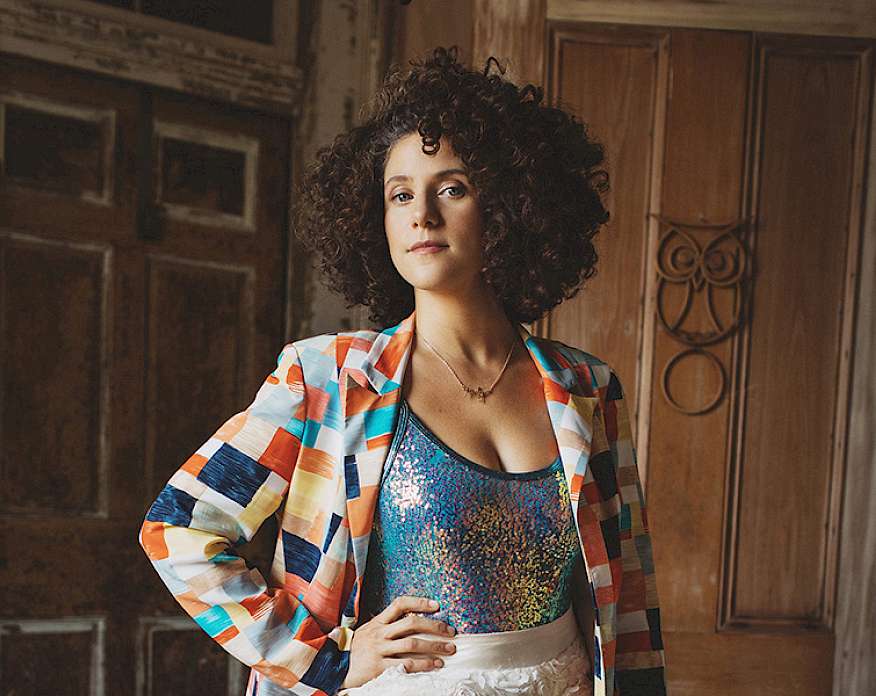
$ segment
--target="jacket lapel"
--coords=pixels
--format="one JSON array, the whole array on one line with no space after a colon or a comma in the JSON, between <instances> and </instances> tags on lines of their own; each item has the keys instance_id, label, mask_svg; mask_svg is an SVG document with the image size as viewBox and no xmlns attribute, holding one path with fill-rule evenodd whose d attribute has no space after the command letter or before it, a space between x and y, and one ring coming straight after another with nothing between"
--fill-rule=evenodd
<instances>
[{"instance_id":1,"label":"jacket lapel","mask_svg":"<svg viewBox=\"0 0 876 696\"><path fill-rule=\"evenodd\" d=\"M373 339L355 336L339 350L339 387L344 421L343 450L347 519L350 527L355 571L355 607L347 614L358 617L358 590L365 571L366 556L383 468L395 430L404 375L409 361L415 324L415 310L400 323L377 333ZM593 480L587 468L594 428L600 426L601 418L595 418L601 401L597 387L608 383L594 372L603 366L580 360L562 343L534 336L521 324L516 324L519 334L542 378L545 400L569 488L572 506L589 580L595 588L612 584L607 568L607 553L598 518L588 500L579 506L585 482ZM603 603L597 590L596 597L597 607Z\"/></svg>"},{"instance_id":2,"label":"jacket lapel","mask_svg":"<svg viewBox=\"0 0 876 696\"><path fill-rule=\"evenodd\" d=\"M359 585L364 574L367 551L382 471L393 436L398 414L402 380L411 352L414 323L414 312L397 325L385 329L371 338L353 337L349 344L339 348L346 353L336 356L340 365L339 388L344 426L343 439L343 460L347 517L350 530L356 576L354 616L358 617Z\"/></svg>"}]
</instances>

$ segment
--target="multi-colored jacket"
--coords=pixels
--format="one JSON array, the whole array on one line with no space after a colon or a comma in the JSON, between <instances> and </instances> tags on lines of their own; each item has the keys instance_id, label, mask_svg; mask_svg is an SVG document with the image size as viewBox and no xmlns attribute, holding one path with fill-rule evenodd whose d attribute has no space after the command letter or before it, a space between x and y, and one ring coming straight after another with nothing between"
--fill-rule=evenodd
<instances>
[{"instance_id":1,"label":"multi-colored jacket","mask_svg":"<svg viewBox=\"0 0 876 696\"><path fill-rule=\"evenodd\" d=\"M359 615L359 599L381 474L396 425L404 373L410 358L416 312L393 327L316 335L287 344L249 407L233 416L175 472L148 511L138 539L165 584L198 625L235 657L251 667L246 696L272 696L276 694L329 695L338 692L349 668L350 646ZM546 404L569 485L586 573L573 588L575 605L588 602L594 618L594 696L648 696L665 694L664 656L651 543L628 413L620 383L611 368L598 358L560 342L531 335L521 323L516 327L542 377ZM280 530L269 582L232 550L234 546L250 540L268 515L277 513Z\"/></svg>"}]
</instances>

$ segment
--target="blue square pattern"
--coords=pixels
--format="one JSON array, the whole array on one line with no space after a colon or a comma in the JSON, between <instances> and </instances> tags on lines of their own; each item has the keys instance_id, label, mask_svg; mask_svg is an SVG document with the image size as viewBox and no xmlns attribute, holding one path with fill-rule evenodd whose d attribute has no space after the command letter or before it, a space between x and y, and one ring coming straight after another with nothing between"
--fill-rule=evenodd
<instances>
[{"instance_id":1,"label":"blue square pattern","mask_svg":"<svg viewBox=\"0 0 876 696\"><path fill-rule=\"evenodd\" d=\"M244 507L250 503L254 495L270 474L270 470L225 442L208 460L196 478L203 482L215 491Z\"/></svg>"},{"instance_id":2,"label":"blue square pattern","mask_svg":"<svg viewBox=\"0 0 876 696\"><path fill-rule=\"evenodd\" d=\"M322 554L319 548L297 535L282 530L283 547L286 572L292 573L309 582L311 581L317 569Z\"/></svg>"},{"instance_id":3,"label":"blue square pattern","mask_svg":"<svg viewBox=\"0 0 876 696\"><path fill-rule=\"evenodd\" d=\"M156 522L162 522L173 525L187 527L191 522L193 508L197 500L187 493L167 483L159 494L147 513L146 520Z\"/></svg>"}]
</instances>

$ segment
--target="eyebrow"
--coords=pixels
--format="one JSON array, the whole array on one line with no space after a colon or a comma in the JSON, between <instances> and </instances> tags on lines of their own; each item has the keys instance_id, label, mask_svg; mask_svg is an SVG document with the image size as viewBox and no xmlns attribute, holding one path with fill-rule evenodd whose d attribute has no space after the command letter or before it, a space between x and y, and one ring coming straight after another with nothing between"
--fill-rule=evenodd
<instances>
[{"instance_id":1,"label":"eyebrow","mask_svg":"<svg viewBox=\"0 0 876 696\"><path fill-rule=\"evenodd\" d=\"M457 168L452 168L439 171L434 174L432 178L442 178L451 174L460 174L467 177L467 173L465 170ZM390 183L395 180L410 181L412 177L405 175L395 175L384 181L384 188Z\"/></svg>"}]
</instances>

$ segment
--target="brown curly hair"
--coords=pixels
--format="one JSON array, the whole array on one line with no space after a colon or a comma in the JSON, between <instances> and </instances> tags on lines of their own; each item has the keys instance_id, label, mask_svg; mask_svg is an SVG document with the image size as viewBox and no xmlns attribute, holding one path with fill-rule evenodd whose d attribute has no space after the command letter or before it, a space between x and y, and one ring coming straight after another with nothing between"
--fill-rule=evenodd
<instances>
[{"instance_id":1,"label":"brown curly hair","mask_svg":"<svg viewBox=\"0 0 876 696\"><path fill-rule=\"evenodd\" d=\"M367 109L365 121L318 150L314 161L306 169L293 206L293 235L317 256L319 270L347 300L347 308L360 304L368 307L371 320L382 326L395 325L415 308L413 288L397 271L392 261L384 227L383 173L388 151L399 138L414 132L421 134L424 154L438 151L440 136L445 135L464 166L478 194L483 226L484 277L512 321L530 322L578 292L583 282L596 272L597 253L591 240L609 217L599 194L608 190L608 173L596 168L605 158L603 146L587 136L587 126L562 109L541 105L544 90L529 83L521 88L489 70L492 63L505 72L492 55L481 72L471 71L457 61L458 47L436 47L428 58L411 60L407 72L394 64Z\"/></svg>"}]
</instances>

